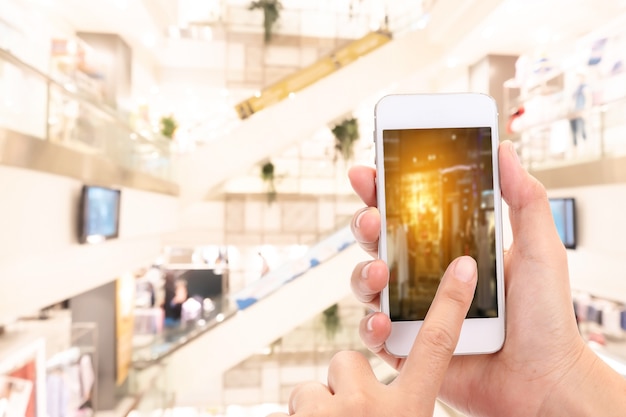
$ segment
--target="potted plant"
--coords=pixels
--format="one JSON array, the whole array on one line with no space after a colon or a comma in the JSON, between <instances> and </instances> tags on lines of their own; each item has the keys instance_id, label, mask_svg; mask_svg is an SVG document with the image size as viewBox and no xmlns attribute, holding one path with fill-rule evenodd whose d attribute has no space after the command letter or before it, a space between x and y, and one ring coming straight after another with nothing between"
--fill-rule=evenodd
<instances>
[{"instance_id":1,"label":"potted plant","mask_svg":"<svg viewBox=\"0 0 626 417\"><path fill-rule=\"evenodd\" d=\"M274 164L270 161L266 161L261 167L261 179L266 183L267 191L268 203L275 201L276 197Z\"/></svg>"},{"instance_id":2,"label":"potted plant","mask_svg":"<svg viewBox=\"0 0 626 417\"><path fill-rule=\"evenodd\" d=\"M344 120L340 123L334 126L331 130L335 138L335 150L343 156L344 161L351 161L354 155L354 143L360 138L359 133L358 120L353 117Z\"/></svg>"},{"instance_id":3,"label":"potted plant","mask_svg":"<svg viewBox=\"0 0 626 417\"><path fill-rule=\"evenodd\" d=\"M325 326L327 339L331 340L334 338L340 327L339 304L334 304L323 311L323 315L324 325Z\"/></svg>"},{"instance_id":4,"label":"potted plant","mask_svg":"<svg viewBox=\"0 0 626 417\"><path fill-rule=\"evenodd\" d=\"M264 39L267 44L271 39L273 26L278 20L280 16L280 9L283 7L279 0L260 0L256 1L252 1L249 6L249 10L262 9L264 14Z\"/></svg>"},{"instance_id":5,"label":"potted plant","mask_svg":"<svg viewBox=\"0 0 626 417\"><path fill-rule=\"evenodd\" d=\"M170 115L161 117L160 122L160 131L163 136L169 139L173 139L176 131L179 126L176 120L173 115Z\"/></svg>"}]
</instances>

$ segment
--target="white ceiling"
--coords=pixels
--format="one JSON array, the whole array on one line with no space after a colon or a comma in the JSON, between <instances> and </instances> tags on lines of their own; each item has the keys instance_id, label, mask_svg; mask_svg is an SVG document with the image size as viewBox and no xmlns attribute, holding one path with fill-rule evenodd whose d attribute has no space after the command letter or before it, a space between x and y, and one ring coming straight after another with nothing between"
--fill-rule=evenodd
<instances>
[{"instance_id":1,"label":"white ceiling","mask_svg":"<svg viewBox=\"0 0 626 417\"><path fill-rule=\"evenodd\" d=\"M66 22L78 31L116 33L123 37L134 49L148 49L156 60L165 66L180 66L180 62L169 62L161 57L159 53L167 44L169 29L174 26L185 27L191 24L203 24L209 26L226 25L232 30L249 33L262 31L262 11L248 11L249 0L111 0L107 1L91 0L30 0ZM276 29L278 33L304 36L358 38L370 30L380 27L386 14L392 23L403 26L408 16L421 15L421 0L282 0L281 18ZM196 67L191 60L188 66Z\"/></svg>"},{"instance_id":2,"label":"white ceiling","mask_svg":"<svg viewBox=\"0 0 626 417\"><path fill-rule=\"evenodd\" d=\"M461 63L475 62L487 53L510 54L521 54L542 45L548 45L582 35L626 12L626 0L503 0L490 17L481 25L468 32L463 41L456 45L448 45L451 54ZM147 48L158 62L168 25L183 24L194 17L198 21L209 21L217 19L227 19L236 10L248 9L249 0L34 0L59 16L79 31L118 33L134 48ZM339 18L330 20L330 16L346 16L352 10L353 19L359 20L361 33L355 33L355 38L375 26L387 12L392 26L404 24L403 19L410 14L415 21L421 13L422 1L418 0L282 0L284 21L278 31L288 32L296 27L304 35L307 30L314 31L315 35L333 37L338 33L337 27L328 26L326 22L332 20L336 25L346 25ZM445 23L438 28L429 28L436 40L445 39L448 28ZM250 18L249 24L260 22L261 14L246 11ZM473 6L474 1L463 0L456 2L460 8ZM303 16L310 16L309 23L302 23ZM301 20L296 26L290 20ZM167 62L160 63L168 67Z\"/></svg>"},{"instance_id":3,"label":"white ceiling","mask_svg":"<svg viewBox=\"0 0 626 417\"><path fill-rule=\"evenodd\" d=\"M451 48L449 54L460 63L472 64L487 54L519 55L539 49L553 50L564 44L571 44L572 40L599 29L626 13L626 1L622 0L506 0L478 27L468 34L462 42Z\"/></svg>"}]
</instances>

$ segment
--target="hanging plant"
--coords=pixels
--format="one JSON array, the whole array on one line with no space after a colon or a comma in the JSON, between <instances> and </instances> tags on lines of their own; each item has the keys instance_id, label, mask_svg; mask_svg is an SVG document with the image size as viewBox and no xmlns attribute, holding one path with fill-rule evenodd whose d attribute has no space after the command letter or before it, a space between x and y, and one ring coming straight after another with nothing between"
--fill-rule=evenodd
<instances>
[{"instance_id":1,"label":"hanging plant","mask_svg":"<svg viewBox=\"0 0 626 417\"><path fill-rule=\"evenodd\" d=\"M347 119L336 125L331 130L335 138L335 150L343 156L344 161L351 161L354 155L354 144L359 138L358 120L352 117Z\"/></svg>"},{"instance_id":2,"label":"hanging plant","mask_svg":"<svg viewBox=\"0 0 626 417\"><path fill-rule=\"evenodd\" d=\"M172 115L168 115L170 116L165 116L161 117L160 122L160 131L163 136L169 139L173 139L176 131L179 126L176 120Z\"/></svg>"},{"instance_id":3,"label":"hanging plant","mask_svg":"<svg viewBox=\"0 0 626 417\"><path fill-rule=\"evenodd\" d=\"M325 325L327 339L331 340L334 338L340 327L339 304L334 304L323 311L324 327Z\"/></svg>"},{"instance_id":4,"label":"hanging plant","mask_svg":"<svg viewBox=\"0 0 626 417\"><path fill-rule=\"evenodd\" d=\"M267 191L268 203L275 201L276 197L275 179L274 166L271 161L267 161L266 163L261 166L261 178L266 184Z\"/></svg>"},{"instance_id":5,"label":"hanging plant","mask_svg":"<svg viewBox=\"0 0 626 417\"><path fill-rule=\"evenodd\" d=\"M249 10L262 9L264 14L264 39L266 43L270 42L272 34L272 30L274 25L278 20L280 16L280 9L283 7L279 0L259 0L257 1L252 1L248 8Z\"/></svg>"}]
</instances>

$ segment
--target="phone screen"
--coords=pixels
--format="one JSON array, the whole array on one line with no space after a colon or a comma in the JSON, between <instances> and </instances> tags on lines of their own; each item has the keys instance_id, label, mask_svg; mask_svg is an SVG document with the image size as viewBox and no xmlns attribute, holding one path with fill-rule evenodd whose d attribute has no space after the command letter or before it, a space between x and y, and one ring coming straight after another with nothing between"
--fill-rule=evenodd
<instances>
[{"instance_id":1,"label":"phone screen","mask_svg":"<svg viewBox=\"0 0 626 417\"><path fill-rule=\"evenodd\" d=\"M496 256L492 140L491 127L472 127L468 128L450 128L383 130L384 178L386 202L386 225L387 261L390 270L389 291L390 317L392 321L404 321L423 320L436 293L440 279L451 261L460 255L470 255L478 262L478 285L467 318L498 317L496 269Z\"/></svg>"}]
</instances>

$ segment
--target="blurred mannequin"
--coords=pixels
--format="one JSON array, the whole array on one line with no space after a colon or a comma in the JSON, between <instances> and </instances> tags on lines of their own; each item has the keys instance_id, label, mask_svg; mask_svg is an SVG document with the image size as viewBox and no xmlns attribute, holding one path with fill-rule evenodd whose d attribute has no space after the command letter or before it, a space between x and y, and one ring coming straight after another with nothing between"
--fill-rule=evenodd
<instances>
[{"instance_id":1,"label":"blurred mannequin","mask_svg":"<svg viewBox=\"0 0 626 417\"><path fill-rule=\"evenodd\" d=\"M579 142L579 138L585 141L587 137L585 123L585 116L584 111L591 107L591 98L589 92L589 88L586 82L585 74L579 72L576 76L576 85L573 94L571 104L571 110L572 116L570 119L570 124L574 146L577 146Z\"/></svg>"}]
</instances>

